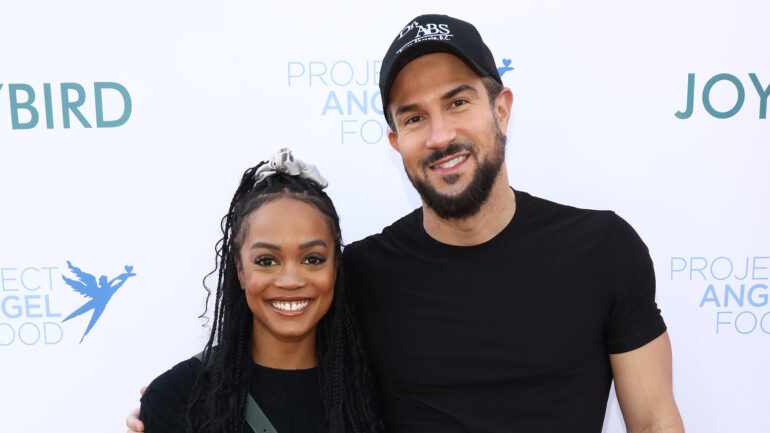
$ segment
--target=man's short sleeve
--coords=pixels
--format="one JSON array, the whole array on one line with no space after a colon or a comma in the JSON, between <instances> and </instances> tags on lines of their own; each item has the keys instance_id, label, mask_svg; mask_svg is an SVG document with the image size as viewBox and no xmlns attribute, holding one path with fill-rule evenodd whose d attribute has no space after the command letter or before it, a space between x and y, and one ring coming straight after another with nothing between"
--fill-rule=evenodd
<instances>
[{"instance_id":1,"label":"man's short sleeve","mask_svg":"<svg viewBox=\"0 0 770 433\"><path fill-rule=\"evenodd\" d=\"M359 246L365 241L357 241L345 246L341 258L341 264L338 277L345 285L345 292L350 302L355 306L359 300L361 286L363 286L363 278L360 274L359 251Z\"/></svg>"},{"instance_id":2,"label":"man's short sleeve","mask_svg":"<svg viewBox=\"0 0 770 433\"><path fill-rule=\"evenodd\" d=\"M632 227L619 216L615 215L610 227L609 247L607 260L612 270L609 285L609 309L604 331L606 346L609 353L622 353L641 347L665 332L666 326L655 301L655 278L653 264L646 246Z\"/></svg>"}]
</instances>

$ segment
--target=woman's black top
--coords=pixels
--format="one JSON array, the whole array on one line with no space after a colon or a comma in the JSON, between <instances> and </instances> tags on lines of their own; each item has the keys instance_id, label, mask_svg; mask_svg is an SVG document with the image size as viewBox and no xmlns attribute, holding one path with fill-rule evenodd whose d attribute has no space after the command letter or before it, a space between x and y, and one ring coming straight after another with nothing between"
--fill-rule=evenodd
<instances>
[{"instance_id":1,"label":"woman's black top","mask_svg":"<svg viewBox=\"0 0 770 433\"><path fill-rule=\"evenodd\" d=\"M284 370L269 368L252 363L249 381L249 391L278 433L327 433L324 408L320 393L318 368L298 370ZM145 433L158 433L185 432L186 407L195 381L201 369L201 362L194 357L178 364L155 379L148 387L141 400L140 419L145 423ZM252 431L244 421L243 432Z\"/></svg>"}]
</instances>

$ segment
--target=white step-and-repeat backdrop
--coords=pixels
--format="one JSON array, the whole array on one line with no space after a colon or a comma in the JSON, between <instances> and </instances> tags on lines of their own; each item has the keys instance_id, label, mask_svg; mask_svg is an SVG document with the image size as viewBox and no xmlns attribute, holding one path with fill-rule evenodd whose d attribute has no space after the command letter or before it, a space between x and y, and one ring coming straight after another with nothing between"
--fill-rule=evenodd
<instances>
[{"instance_id":1,"label":"white step-and-repeat backdrop","mask_svg":"<svg viewBox=\"0 0 770 433\"><path fill-rule=\"evenodd\" d=\"M341 215L347 242L375 232L420 204L388 142L377 85L381 57L397 31L418 13L441 12L469 20L481 30L515 96L507 159L513 187L574 206L615 210L634 225L650 248L658 279L658 299L673 342L675 395L687 429L699 433L768 433L770 398L770 122L767 117L770 76L768 1L660 1L629 3L605 1L439 2L128 2L31 0L3 3L0 19L0 432L122 432L125 414L138 404L138 387L203 346L201 278L211 269L220 219L243 170L285 145L321 168ZM611 396L604 433L625 431L617 404ZM78 280L109 289L90 301L75 290Z\"/></svg>"}]
</instances>

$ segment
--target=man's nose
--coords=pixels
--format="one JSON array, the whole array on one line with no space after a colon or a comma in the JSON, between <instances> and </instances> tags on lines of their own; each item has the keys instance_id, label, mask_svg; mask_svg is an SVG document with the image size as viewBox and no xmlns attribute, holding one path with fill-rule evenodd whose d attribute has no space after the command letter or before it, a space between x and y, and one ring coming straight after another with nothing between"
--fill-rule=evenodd
<instances>
[{"instance_id":1,"label":"man's nose","mask_svg":"<svg viewBox=\"0 0 770 433\"><path fill-rule=\"evenodd\" d=\"M442 149L451 143L456 139L456 132L454 127L451 122L446 119L445 116L440 115L438 116L432 116L430 120L430 135L426 144L427 147L433 149Z\"/></svg>"}]
</instances>

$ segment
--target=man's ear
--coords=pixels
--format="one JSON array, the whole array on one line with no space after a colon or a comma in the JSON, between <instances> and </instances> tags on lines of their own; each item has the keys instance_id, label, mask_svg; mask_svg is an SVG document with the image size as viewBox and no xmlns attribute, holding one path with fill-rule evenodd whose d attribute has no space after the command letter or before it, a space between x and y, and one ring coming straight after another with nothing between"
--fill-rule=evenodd
<instances>
[{"instance_id":1,"label":"man's ear","mask_svg":"<svg viewBox=\"0 0 770 433\"><path fill-rule=\"evenodd\" d=\"M398 137L397 135L392 129L388 128L388 139L392 148L399 153Z\"/></svg>"},{"instance_id":2,"label":"man's ear","mask_svg":"<svg viewBox=\"0 0 770 433\"><path fill-rule=\"evenodd\" d=\"M513 99L513 93L511 89L505 86L496 97L494 103L495 113L497 117L500 129L504 135L508 127Z\"/></svg>"}]
</instances>

